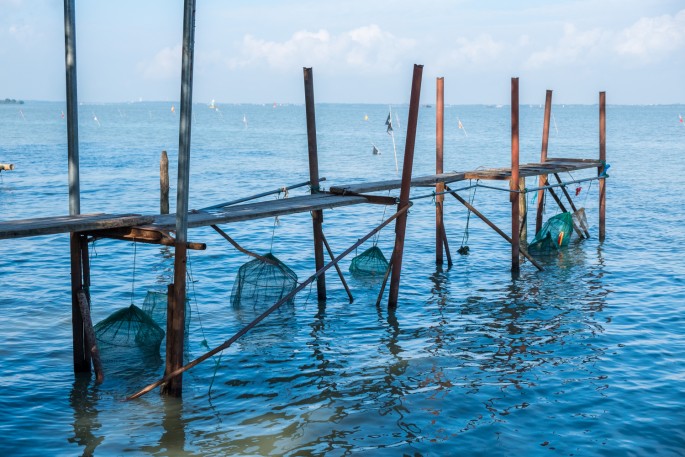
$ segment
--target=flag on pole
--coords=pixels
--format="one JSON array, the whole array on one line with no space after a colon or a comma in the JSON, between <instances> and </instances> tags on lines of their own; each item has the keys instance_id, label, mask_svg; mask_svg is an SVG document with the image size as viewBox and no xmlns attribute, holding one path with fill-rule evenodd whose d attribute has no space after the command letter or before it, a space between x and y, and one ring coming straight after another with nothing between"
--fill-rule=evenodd
<instances>
[{"instance_id":1,"label":"flag on pole","mask_svg":"<svg viewBox=\"0 0 685 457\"><path fill-rule=\"evenodd\" d=\"M684 123L682 115L680 113L679 116L679 121L682 125L683 121Z\"/></svg>"},{"instance_id":2,"label":"flag on pole","mask_svg":"<svg viewBox=\"0 0 685 457\"><path fill-rule=\"evenodd\" d=\"M387 125L387 133L390 134L393 132L392 123L392 118L391 113L389 113L385 124Z\"/></svg>"}]
</instances>

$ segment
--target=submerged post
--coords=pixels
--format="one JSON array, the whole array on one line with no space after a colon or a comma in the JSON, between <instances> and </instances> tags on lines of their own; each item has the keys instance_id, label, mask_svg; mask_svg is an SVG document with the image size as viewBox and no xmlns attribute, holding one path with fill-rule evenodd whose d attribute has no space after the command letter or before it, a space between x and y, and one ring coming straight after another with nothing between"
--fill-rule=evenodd
<instances>
[{"instance_id":1,"label":"submerged post","mask_svg":"<svg viewBox=\"0 0 685 457\"><path fill-rule=\"evenodd\" d=\"M606 94L603 90L599 95L599 159L602 165L598 170L599 175L602 176L606 171ZM606 202L606 179L599 179L599 240L604 242L605 236L605 224Z\"/></svg>"},{"instance_id":2,"label":"submerged post","mask_svg":"<svg viewBox=\"0 0 685 457\"><path fill-rule=\"evenodd\" d=\"M317 146L314 96L312 68L303 68L304 78L305 100L309 161L309 169L312 194L319 192L318 152ZM316 271L319 271L324 265L323 234L322 228L323 218L323 210L312 211L315 263ZM326 300L325 275L321 274L317 279L317 296L319 301Z\"/></svg>"},{"instance_id":3,"label":"submerged post","mask_svg":"<svg viewBox=\"0 0 685 457\"><path fill-rule=\"evenodd\" d=\"M414 65L407 127L407 131L401 185L398 207L398 212L409 207L410 203L409 199L413 162L418 116L423 65ZM407 215L406 210L397 218L395 232L396 236L392 262L392 271L390 285L388 308L396 308L398 299L404 243L406 229Z\"/></svg>"},{"instance_id":4,"label":"submerged post","mask_svg":"<svg viewBox=\"0 0 685 457\"><path fill-rule=\"evenodd\" d=\"M160 214L169 214L169 165L167 152L164 149L161 154L160 163Z\"/></svg>"},{"instance_id":5,"label":"submerged post","mask_svg":"<svg viewBox=\"0 0 685 457\"><path fill-rule=\"evenodd\" d=\"M547 159L549 134L551 112L552 96L552 90L547 90L546 93L543 127L541 154L540 162L545 163ZM535 233L537 234L541 230L543 222L543 215L545 195L544 189L538 190L536 220L536 226ZM539 187L543 187L547 179L547 175L539 175Z\"/></svg>"},{"instance_id":6,"label":"submerged post","mask_svg":"<svg viewBox=\"0 0 685 457\"><path fill-rule=\"evenodd\" d=\"M80 215L79 143L78 138L78 109L76 59L75 14L75 0L64 0L64 9L65 56L67 127L69 208L69 215ZM84 323L78 300L78 293L83 287L83 272L80 235L72 232L70 236L71 281L72 301L72 324L74 373L90 373L90 354L86 348L84 332Z\"/></svg>"},{"instance_id":7,"label":"submerged post","mask_svg":"<svg viewBox=\"0 0 685 457\"><path fill-rule=\"evenodd\" d=\"M168 321L167 346L165 373L170 373L183 366L183 348L184 344L187 246L190 158L193 70L195 15L195 0L184 0L184 7L182 70L180 109L178 173L176 216L176 226L173 300L169 300L167 316ZM182 376L179 375L169 380L161 389L163 394L178 397L182 396Z\"/></svg>"},{"instance_id":8,"label":"submerged post","mask_svg":"<svg viewBox=\"0 0 685 457\"><path fill-rule=\"evenodd\" d=\"M436 81L436 175L443 173L443 157L444 135L444 77L439 77ZM436 211L436 265L443 265L443 252L444 246L443 229L443 211L444 197L442 193L444 190L444 183L439 181L436 185L436 199L435 203Z\"/></svg>"},{"instance_id":9,"label":"submerged post","mask_svg":"<svg viewBox=\"0 0 685 457\"><path fill-rule=\"evenodd\" d=\"M520 270L520 261L519 254L520 248L519 223L519 201L520 197L519 188L519 78L511 78L511 168L510 191L512 230L512 265L511 270L513 276L518 277Z\"/></svg>"}]
</instances>

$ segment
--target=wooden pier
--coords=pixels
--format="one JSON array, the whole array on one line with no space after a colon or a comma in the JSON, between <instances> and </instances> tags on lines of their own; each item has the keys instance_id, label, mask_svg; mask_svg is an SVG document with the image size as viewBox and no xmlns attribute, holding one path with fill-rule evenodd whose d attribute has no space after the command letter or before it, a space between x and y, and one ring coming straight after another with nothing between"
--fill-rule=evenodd
<instances>
[{"instance_id":1,"label":"wooden pier","mask_svg":"<svg viewBox=\"0 0 685 457\"><path fill-rule=\"evenodd\" d=\"M597 174L590 178L599 180L599 240L605 237L606 159L605 94L599 93L599 158L547 158L551 90L547 94L540 163L519 164L518 125L518 78L511 79L511 167L443 173L443 79L438 77L436 98L436 174L413 178L412 173L423 66L414 65L402 175L401 179L346 185L332 185L329 191L320 190L319 182L312 68L304 68L305 100L307 123L310 195L267 201L243 201L219 205L203 210L189 210L188 205L188 179L192 93L192 72L195 0L185 0L183 62L180 132L177 214L166 214L169 206L161 202L160 214L147 215L127 214L80 214L80 192L79 188L75 42L74 35L74 0L65 0L65 43L66 49L69 173L69 215L0 222L0 239L70 233L70 242L74 371L89 373L97 351L92 340L92 325L88 317L90 278L88 243L99 237L174 246L174 283L169 285L165 378L130 397L135 398L161 385L166 395L181 396L183 371L227 347L284 303L307 284L317 281L317 296L321 302L326 299L325 272L387 224L395 221L395 246L380 294L380 300L389 277L388 308L397 307L408 211L412 203L411 187L435 188L436 208L436 263L443 263L443 249L451 262L444 226L443 196L452 196L485 222L511 244L512 254L511 272L518 277L522 255L540 270L540 265L525 251L520 242L521 231L525 226L525 207L521 195L529 191L539 192L537 215L540 221L544 196L549 193L564 212L566 208L554 188L561 189L571 208L575 209L559 173L595 169ZM183 367L184 308L187 249L206 249L206 244L187 241L187 230L210 226L229 242L233 241L217 226L295 213L310 213L312 223L316 271L287 297L274 304L237 334L195 361ZM396 205L396 212L336 258L330 250L322 231L323 211L362 204ZM502 189L508 196L511 206L511 230L507 231L498 227L458 194L461 189L451 189L452 184L472 180L509 182L508 188ZM533 190L525 188L525 178L538 177L539 186ZM168 177L163 177L166 164L162 160L161 193L168 192ZM399 190L398 197L380 196L375 192ZM333 261L324 263L324 244ZM558 182L551 184L546 178L552 174ZM101 382L103 374L99 372L96 378Z\"/></svg>"}]
</instances>

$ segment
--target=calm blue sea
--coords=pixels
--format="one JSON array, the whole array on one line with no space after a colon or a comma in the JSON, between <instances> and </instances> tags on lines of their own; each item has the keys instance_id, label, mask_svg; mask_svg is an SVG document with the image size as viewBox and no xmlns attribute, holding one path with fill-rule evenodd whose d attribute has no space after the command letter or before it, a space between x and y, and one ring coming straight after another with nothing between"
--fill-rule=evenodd
<instances>
[{"instance_id":1,"label":"calm blue sea","mask_svg":"<svg viewBox=\"0 0 685 457\"><path fill-rule=\"evenodd\" d=\"M543 260L543 273L524 261L519 279L511 279L509 245L451 197L446 200L446 228L455 265L435 268L434 207L430 189L413 189L399 302L396 313L375 305L379 284L357 280L347 273L351 257L341 262L355 298L352 304L332 269L327 275L329 298L321 307L311 287L223 353L185 374L183 400L163 398L156 391L129 403L122 399L161 377L163 365L151 363L141 370L107 365L105 383L73 375L68 234L0 241L0 452L4 456L147 455L191 456L260 455L469 456L685 456L685 204L685 127L678 118L685 106L611 106L607 107L607 237L598 241L598 183L583 183L574 202L587 213L592 238L572 243L557 256ZM219 105L218 111L197 103L193 108L190 208L200 208L308 180L305 114L303 105ZM80 104L81 212L158 214L160 151L169 152L174 210L179 105L170 103ZM65 104L30 101L23 105L0 105L0 163L14 163L17 169L0 173L0 220L68 214ZM386 132L387 105L321 104L316 106L320 173L330 185L397 178L392 139ZM192 311L187 356L189 361L232 336L251 316L251 309L238 312L231 306L231 292L239 267L249 260L210 229L192 229L188 239L209 245L205 252L190 251L188 287ZM97 322L132 303L141 306L148 291L163 291L170 280L173 255L163 247L100 239L91 246L93 320ZM510 166L509 107L448 105L445 116L445 171ZM249 250L277 255L303 280L314 272L310 215L300 214L224 226L225 231ZM598 158L598 106L554 105L549 150L552 157ZM371 205L325 211L324 231L335 253L341 253L392 213L391 209ZM413 175L434 174L435 109L422 105ZM544 109L538 105L521 105L521 162L538 161ZM510 206L505 192L482 189L461 194L508 232ZM407 106L392 106L398 161L401 169ZM376 243L388 257L393 245L392 225L381 232ZM463 243L471 248L468 257L455 252ZM592 177L592 169L563 179ZM546 219L559 211L548 202Z\"/></svg>"}]
</instances>

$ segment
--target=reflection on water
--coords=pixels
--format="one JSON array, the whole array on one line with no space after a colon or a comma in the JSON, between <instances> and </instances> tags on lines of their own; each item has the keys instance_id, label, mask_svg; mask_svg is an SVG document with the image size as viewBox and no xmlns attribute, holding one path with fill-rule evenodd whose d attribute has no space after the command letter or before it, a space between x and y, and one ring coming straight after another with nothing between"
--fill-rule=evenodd
<instances>
[{"instance_id":1,"label":"reflection on water","mask_svg":"<svg viewBox=\"0 0 685 457\"><path fill-rule=\"evenodd\" d=\"M98 401L98 393L97 389L92 387L91 376L77 375L72 388L69 398L69 403L74 412L73 425L73 436L68 438L68 442L76 444L80 447L82 456L90 456L94 455L96 449L105 439L104 434L96 435L100 430L102 424L99 422L97 405Z\"/></svg>"}]
</instances>

